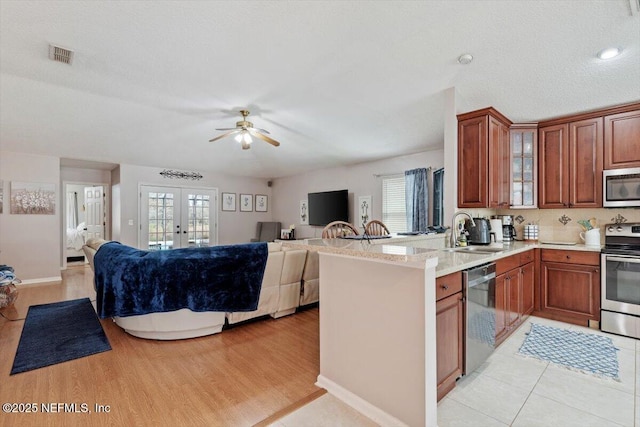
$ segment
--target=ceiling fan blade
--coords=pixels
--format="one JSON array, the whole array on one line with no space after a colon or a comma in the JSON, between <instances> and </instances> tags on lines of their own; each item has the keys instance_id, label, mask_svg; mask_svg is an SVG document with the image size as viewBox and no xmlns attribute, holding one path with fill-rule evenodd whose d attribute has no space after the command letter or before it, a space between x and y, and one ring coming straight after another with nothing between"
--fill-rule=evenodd
<instances>
[{"instance_id":1,"label":"ceiling fan blade","mask_svg":"<svg viewBox=\"0 0 640 427\"><path fill-rule=\"evenodd\" d=\"M236 127L232 128L216 128L216 130L221 131L227 131L239 129Z\"/></svg>"},{"instance_id":2,"label":"ceiling fan blade","mask_svg":"<svg viewBox=\"0 0 640 427\"><path fill-rule=\"evenodd\" d=\"M258 132L254 129L250 128L246 130L253 136L263 140L277 147L281 144L277 141L269 137Z\"/></svg>"},{"instance_id":3,"label":"ceiling fan blade","mask_svg":"<svg viewBox=\"0 0 640 427\"><path fill-rule=\"evenodd\" d=\"M241 132L242 130L233 128L235 129L231 131L218 136L210 140L209 141L209 142L213 142L226 137L236 134Z\"/></svg>"},{"instance_id":4,"label":"ceiling fan blade","mask_svg":"<svg viewBox=\"0 0 640 427\"><path fill-rule=\"evenodd\" d=\"M270 134L270 132L264 129L258 128L253 128L256 130L262 133Z\"/></svg>"}]
</instances>

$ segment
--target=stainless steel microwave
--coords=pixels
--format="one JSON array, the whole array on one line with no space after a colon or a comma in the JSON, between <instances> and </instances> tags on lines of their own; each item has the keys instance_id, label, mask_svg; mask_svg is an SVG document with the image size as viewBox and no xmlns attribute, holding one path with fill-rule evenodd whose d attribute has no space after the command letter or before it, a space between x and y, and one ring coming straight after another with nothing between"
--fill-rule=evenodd
<instances>
[{"instance_id":1,"label":"stainless steel microwave","mask_svg":"<svg viewBox=\"0 0 640 427\"><path fill-rule=\"evenodd\" d=\"M627 168L623 169L603 170L603 207L640 207L640 168Z\"/></svg>"}]
</instances>

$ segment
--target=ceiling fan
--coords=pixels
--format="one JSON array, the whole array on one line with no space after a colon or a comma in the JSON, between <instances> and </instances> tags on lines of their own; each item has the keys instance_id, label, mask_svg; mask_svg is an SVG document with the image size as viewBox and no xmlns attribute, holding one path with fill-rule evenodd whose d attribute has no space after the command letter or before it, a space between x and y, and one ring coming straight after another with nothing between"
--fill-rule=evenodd
<instances>
[{"instance_id":1,"label":"ceiling fan","mask_svg":"<svg viewBox=\"0 0 640 427\"><path fill-rule=\"evenodd\" d=\"M253 141L252 137L256 137L265 141L276 147L280 145L279 142L265 135L270 133L264 129L254 128L252 123L246 120L247 116L251 113L247 110L240 110L240 114L244 117L241 121L236 122L236 128L221 128L215 129L221 131L229 131L212 139L208 142L212 142L230 136L235 135L235 140L241 144L243 150L246 150L250 148Z\"/></svg>"}]
</instances>

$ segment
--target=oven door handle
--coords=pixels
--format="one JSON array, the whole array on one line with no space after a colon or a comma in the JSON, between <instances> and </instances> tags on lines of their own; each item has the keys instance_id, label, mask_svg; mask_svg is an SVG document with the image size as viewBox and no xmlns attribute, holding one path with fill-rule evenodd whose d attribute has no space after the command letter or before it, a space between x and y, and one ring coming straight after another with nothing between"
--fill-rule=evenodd
<instances>
[{"instance_id":1,"label":"oven door handle","mask_svg":"<svg viewBox=\"0 0 640 427\"><path fill-rule=\"evenodd\" d=\"M605 262L608 261L612 261L633 263L640 264L640 258L636 257L616 256L612 256L606 255L605 258Z\"/></svg>"}]
</instances>

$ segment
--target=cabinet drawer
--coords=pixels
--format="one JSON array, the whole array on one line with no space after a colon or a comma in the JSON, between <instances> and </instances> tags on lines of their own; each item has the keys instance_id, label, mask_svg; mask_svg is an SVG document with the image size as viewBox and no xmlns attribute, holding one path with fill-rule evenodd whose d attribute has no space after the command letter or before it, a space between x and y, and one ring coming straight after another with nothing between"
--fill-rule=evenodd
<instances>
[{"instance_id":1,"label":"cabinet drawer","mask_svg":"<svg viewBox=\"0 0 640 427\"><path fill-rule=\"evenodd\" d=\"M520 258L521 254L512 255L504 258L496 260L496 276L500 275L515 268L520 267L521 263Z\"/></svg>"},{"instance_id":2,"label":"cabinet drawer","mask_svg":"<svg viewBox=\"0 0 640 427\"><path fill-rule=\"evenodd\" d=\"M596 252L579 251L569 250L568 251L551 249L542 249L541 257L542 261L557 262L561 262L571 264L593 265L598 266L600 262L600 253Z\"/></svg>"},{"instance_id":3,"label":"cabinet drawer","mask_svg":"<svg viewBox=\"0 0 640 427\"><path fill-rule=\"evenodd\" d=\"M445 276L440 277L436 279L436 301L446 297L462 291L462 272L459 271Z\"/></svg>"},{"instance_id":4,"label":"cabinet drawer","mask_svg":"<svg viewBox=\"0 0 640 427\"><path fill-rule=\"evenodd\" d=\"M534 261L534 251L533 249L527 251L520 254L520 265L523 265Z\"/></svg>"}]
</instances>

